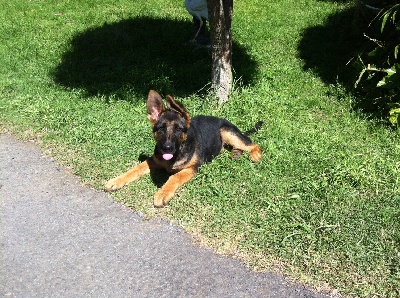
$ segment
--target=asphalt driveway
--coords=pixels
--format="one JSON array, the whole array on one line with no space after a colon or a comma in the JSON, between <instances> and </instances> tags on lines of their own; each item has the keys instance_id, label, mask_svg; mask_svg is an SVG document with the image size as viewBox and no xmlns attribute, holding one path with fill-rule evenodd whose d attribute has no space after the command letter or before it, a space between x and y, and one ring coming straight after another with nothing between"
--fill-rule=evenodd
<instances>
[{"instance_id":1,"label":"asphalt driveway","mask_svg":"<svg viewBox=\"0 0 400 298\"><path fill-rule=\"evenodd\" d=\"M82 186L78 179L63 169L52 158L46 157L32 142L21 142L9 135L0 135L0 250L1 254L0 281L2 297L190 297L327 297L286 281L276 273L254 273L237 260L217 255L210 250L196 246L180 227L158 220L145 221L132 210L112 200L106 193Z\"/></svg>"}]
</instances>

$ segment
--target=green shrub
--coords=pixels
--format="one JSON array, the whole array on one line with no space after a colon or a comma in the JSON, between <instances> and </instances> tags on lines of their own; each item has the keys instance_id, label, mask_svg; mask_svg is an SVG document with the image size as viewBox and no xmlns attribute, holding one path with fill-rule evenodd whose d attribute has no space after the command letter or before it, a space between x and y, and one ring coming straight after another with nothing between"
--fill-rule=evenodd
<instances>
[{"instance_id":1,"label":"green shrub","mask_svg":"<svg viewBox=\"0 0 400 298\"><path fill-rule=\"evenodd\" d=\"M399 59L400 37L400 20L399 16L400 10L400 4L396 4L382 10L372 22L369 27L371 35L363 34L374 44L373 49L359 56L358 60L362 68L361 72L355 85L361 96L365 99L364 106L372 107L381 111L386 114L391 124L396 125L400 125L400 66ZM379 30L373 31L379 24Z\"/></svg>"}]
</instances>

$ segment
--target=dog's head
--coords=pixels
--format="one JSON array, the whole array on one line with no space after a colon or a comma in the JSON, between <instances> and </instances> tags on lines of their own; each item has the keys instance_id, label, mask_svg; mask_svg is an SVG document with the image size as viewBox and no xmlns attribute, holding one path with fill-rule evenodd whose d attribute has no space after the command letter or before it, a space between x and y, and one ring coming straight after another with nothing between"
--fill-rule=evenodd
<instances>
[{"instance_id":1,"label":"dog's head","mask_svg":"<svg viewBox=\"0 0 400 298\"><path fill-rule=\"evenodd\" d=\"M155 90L150 90L147 102L147 116L151 123L153 128L153 132L158 150L164 160L170 160L175 158L181 145L186 140L187 134L190 124L190 116L182 104L170 96L166 96L166 101L167 107L164 106L161 96Z\"/></svg>"}]
</instances>

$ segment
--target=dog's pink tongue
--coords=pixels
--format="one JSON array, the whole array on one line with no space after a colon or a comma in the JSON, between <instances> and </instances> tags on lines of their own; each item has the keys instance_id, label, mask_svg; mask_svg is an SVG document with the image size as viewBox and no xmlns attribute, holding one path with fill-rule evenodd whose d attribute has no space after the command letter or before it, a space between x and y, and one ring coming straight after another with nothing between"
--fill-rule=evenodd
<instances>
[{"instance_id":1,"label":"dog's pink tongue","mask_svg":"<svg viewBox=\"0 0 400 298\"><path fill-rule=\"evenodd\" d=\"M173 158L173 154L163 154L162 156L164 160L169 160Z\"/></svg>"}]
</instances>

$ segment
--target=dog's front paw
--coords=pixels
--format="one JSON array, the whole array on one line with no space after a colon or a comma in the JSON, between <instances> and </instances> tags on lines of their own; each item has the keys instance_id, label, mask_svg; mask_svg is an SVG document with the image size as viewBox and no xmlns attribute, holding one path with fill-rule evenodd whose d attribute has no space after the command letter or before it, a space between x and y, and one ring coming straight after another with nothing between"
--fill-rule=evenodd
<instances>
[{"instance_id":1,"label":"dog's front paw","mask_svg":"<svg viewBox=\"0 0 400 298\"><path fill-rule=\"evenodd\" d=\"M174 193L172 193L164 191L161 188L154 196L154 207L159 208L161 208L165 206L170 200L173 197Z\"/></svg>"},{"instance_id":2,"label":"dog's front paw","mask_svg":"<svg viewBox=\"0 0 400 298\"><path fill-rule=\"evenodd\" d=\"M126 184L120 179L118 178L114 178L110 180L105 184L104 189L107 191L115 191L123 187Z\"/></svg>"}]
</instances>

